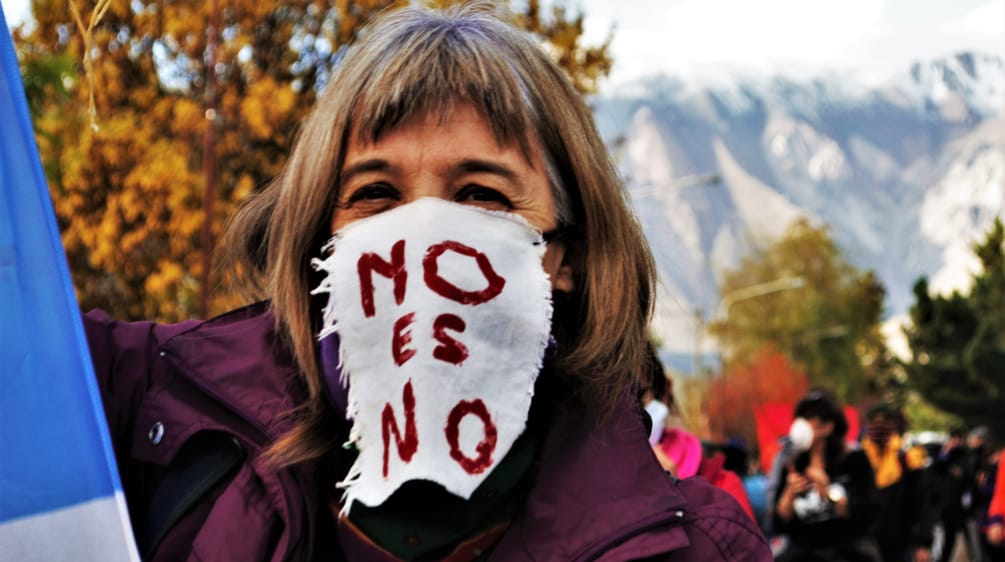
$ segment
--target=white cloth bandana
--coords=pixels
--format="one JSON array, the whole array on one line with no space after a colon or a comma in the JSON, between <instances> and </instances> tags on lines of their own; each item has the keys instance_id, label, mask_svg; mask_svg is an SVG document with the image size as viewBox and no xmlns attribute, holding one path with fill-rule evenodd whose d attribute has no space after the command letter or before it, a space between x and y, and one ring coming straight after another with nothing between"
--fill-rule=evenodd
<instances>
[{"instance_id":1,"label":"white cloth bandana","mask_svg":"<svg viewBox=\"0 0 1005 562\"><path fill-rule=\"evenodd\" d=\"M551 285L541 263L545 245L540 234L518 215L486 211L434 198L424 198L344 227L328 243L329 256L313 264L328 275L314 293L330 293L320 337L336 332L340 340L341 368L349 386L347 415L352 421L350 437L360 454L340 487L345 489L345 510L356 500L368 506L380 505L406 481L421 479L435 482L465 500L500 462L525 427L536 380L550 335Z\"/></svg>"}]
</instances>

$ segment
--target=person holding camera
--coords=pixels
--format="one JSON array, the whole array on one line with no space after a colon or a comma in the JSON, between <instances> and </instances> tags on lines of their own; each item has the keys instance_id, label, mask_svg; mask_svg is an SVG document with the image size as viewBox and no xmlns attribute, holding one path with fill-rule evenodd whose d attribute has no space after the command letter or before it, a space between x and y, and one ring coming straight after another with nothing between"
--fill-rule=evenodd
<instances>
[{"instance_id":1,"label":"person holding camera","mask_svg":"<svg viewBox=\"0 0 1005 562\"><path fill-rule=\"evenodd\" d=\"M775 559L781 561L879 561L879 551L869 532L876 506L876 492L872 467L864 453L846 448L844 439L848 429L847 421L839 405L829 394L821 391L812 391L797 403L794 412L794 434L805 434L806 447L782 468L774 499L773 530L788 537L788 545Z\"/></svg>"}]
</instances>

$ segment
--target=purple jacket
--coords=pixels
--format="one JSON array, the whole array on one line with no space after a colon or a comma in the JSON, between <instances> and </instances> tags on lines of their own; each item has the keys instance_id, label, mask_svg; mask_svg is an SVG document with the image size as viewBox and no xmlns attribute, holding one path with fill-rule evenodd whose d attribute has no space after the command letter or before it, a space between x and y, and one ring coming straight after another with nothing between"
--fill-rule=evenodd
<instances>
[{"instance_id":1,"label":"purple jacket","mask_svg":"<svg viewBox=\"0 0 1005 562\"><path fill-rule=\"evenodd\" d=\"M200 500L166 535L153 555L154 560L248 561L263 560L311 560L318 533L335 533L334 528L318 528L324 506L311 462L275 472L262 466L258 454L292 425L284 414L305 399L289 355L276 339L273 316L260 304L203 323L187 322L175 325L115 322L99 311L85 315L85 326L127 497L135 522L146 508L150 494L181 447L197 433L206 430L224 431L240 441L248 455L232 479ZM667 560L771 560L769 548L758 528L732 497L698 478L676 482L664 474L649 447L642 421L633 405L627 404L604 425L585 421L572 404L561 404L546 438L532 489L523 509L494 548L489 560L625 560L655 556ZM341 546L347 560L361 559L349 544Z\"/></svg>"}]
</instances>

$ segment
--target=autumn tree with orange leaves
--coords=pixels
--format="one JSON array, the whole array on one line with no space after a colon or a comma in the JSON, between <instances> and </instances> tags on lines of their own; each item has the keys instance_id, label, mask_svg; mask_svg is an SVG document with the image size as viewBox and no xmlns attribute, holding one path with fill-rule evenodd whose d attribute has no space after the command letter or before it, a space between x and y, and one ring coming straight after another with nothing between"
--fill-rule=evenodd
<instances>
[{"instance_id":1,"label":"autumn tree with orange leaves","mask_svg":"<svg viewBox=\"0 0 1005 562\"><path fill-rule=\"evenodd\" d=\"M738 368L710 382L707 394L706 410L711 440L722 441L731 437L741 438L749 444L757 443L754 416L754 411L761 405L772 402L795 403L809 390L809 382L805 373L794 368L784 356L776 351L770 345L761 348L749 365Z\"/></svg>"},{"instance_id":2,"label":"autumn tree with orange leaves","mask_svg":"<svg viewBox=\"0 0 1005 562\"><path fill-rule=\"evenodd\" d=\"M204 144L212 146L214 167L212 239L219 234L226 219L239 203L277 174L291 147L297 124L311 107L341 50L374 12L406 1L382 0L289 0L281 3L237 0L33 0L35 24L14 31L41 154L81 308L102 307L119 318L142 318L172 321L198 315L203 249ZM607 42L596 46L582 46L583 15L569 13L560 1L546 12L533 0L512 16L518 24L536 34L582 92L591 92L611 68ZM211 312L219 312L237 303L220 295L212 301ZM210 57L208 29L216 30L216 47ZM208 126L214 128L212 143L204 143ZM221 279L214 275L210 285L220 289Z\"/></svg>"}]
</instances>

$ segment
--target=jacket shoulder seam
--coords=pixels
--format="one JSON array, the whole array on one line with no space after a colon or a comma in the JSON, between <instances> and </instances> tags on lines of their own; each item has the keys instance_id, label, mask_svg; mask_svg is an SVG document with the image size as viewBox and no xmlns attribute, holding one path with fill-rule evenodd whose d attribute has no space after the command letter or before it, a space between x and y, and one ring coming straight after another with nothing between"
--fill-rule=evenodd
<instances>
[{"instance_id":1,"label":"jacket shoulder seam","mask_svg":"<svg viewBox=\"0 0 1005 562\"><path fill-rule=\"evenodd\" d=\"M732 511L727 515L720 513L718 509L707 510L699 509L691 513L692 527L702 533L714 544L717 551L725 560L738 560L732 547L741 541L733 540L723 540L727 535L720 533L713 533L711 527L720 524L725 524L744 533L751 538L766 545L765 540L762 535L749 528L745 521L740 520Z\"/></svg>"}]
</instances>

